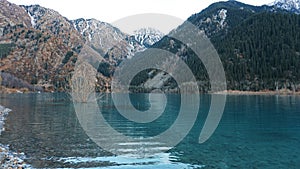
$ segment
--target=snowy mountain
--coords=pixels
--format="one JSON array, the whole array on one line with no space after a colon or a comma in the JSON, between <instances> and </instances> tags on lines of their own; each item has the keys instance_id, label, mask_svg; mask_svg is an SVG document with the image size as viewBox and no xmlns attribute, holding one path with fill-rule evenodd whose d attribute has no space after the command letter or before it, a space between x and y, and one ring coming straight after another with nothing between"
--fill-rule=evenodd
<instances>
[{"instance_id":1,"label":"snowy mountain","mask_svg":"<svg viewBox=\"0 0 300 169\"><path fill-rule=\"evenodd\" d=\"M163 38L164 34L158 30L153 28L141 28L141 29L134 31L134 34L127 37L126 40L129 46L128 47L128 51L127 58L132 58L136 53L141 52L149 48L153 45L159 41Z\"/></svg>"},{"instance_id":2,"label":"snowy mountain","mask_svg":"<svg viewBox=\"0 0 300 169\"><path fill-rule=\"evenodd\" d=\"M0 71L7 73L1 78L11 77L22 80L28 84L43 88L47 91L66 91L69 87L68 80L74 69L75 64L84 44L88 44L92 53L100 57L97 76L97 90L106 92L105 86L110 85L112 75L117 65L124 60L132 58L137 53L153 47L172 51L190 64L191 69L195 71L197 79L201 81L203 91L208 91L209 87L204 75L205 71L199 68L200 63L194 62L192 52L184 45L169 39L159 31L151 28L143 28L136 31L131 35L122 32L110 24L93 19L79 19L71 21L55 11L38 5L24 6L19 6L4 0L0 0ZM228 75L228 89L249 90L256 90L265 89L272 90L277 87L272 86L276 78L282 81L276 82L280 86L292 86L292 81L297 87L300 92L300 85L299 76L300 45L298 40L300 29L298 19L299 15L292 14L284 15L288 13L295 13L300 14L300 0L277 0L272 4L260 6L254 6L231 0L212 4L202 11L189 17L188 21L204 31L214 44L223 58L225 70ZM146 74L146 79L139 78L135 84L146 87L156 83L156 88L173 89L170 76L157 72L150 77ZM265 68L258 70L257 62L270 66L260 66ZM163 79L163 84L157 83L157 79ZM172 65L172 60L165 63L165 65ZM5 85L9 88L17 87L14 85ZM238 69L245 72L236 72ZM285 58L293 58L291 61ZM283 57L279 56L283 53Z\"/></svg>"},{"instance_id":3,"label":"snowy mountain","mask_svg":"<svg viewBox=\"0 0 300 169\"><path fill-rule=\"evenodd\" d=\"M79 50L84 42L81 36L73 27L68 20L57 12L53 10L36 5L26 6L19 6L4 0L0 0L0 48L1 53L0 62L0 68L2 80L2 84L9 88L27 88L23 90L35 90L35 87L49 91L65 90L69 83L67 79L72 71L77 60L77 54ZM23 84L21 86L15 84Z\"/></svg>"},{"instance_id":4,"label":"snowy mountain","mask_svg":"<svg viewBox=\"0 0 300 169\"><path fill-rule=\"evenodd\" d=\"M254 14L256 14L267 11L276 11L270 6L254 6L231 0L232 1L226 1L222 2L214 3L202 11L198 13L191 16L188 20L190 22L197 26L202 30L204 30L207 36L210 37L217 35L226 35L228 31L238 25L246 19Z\"/></svg>"},{"instance_id":5,"label":"snowy mountain","mask_svg":"<svg viewBox=\"0 0 300 169\"><path fill-rule=\"evenodd\" d=\"M229 90L257 91L262 90L281 90L300 91L299 69L300 52L299 54L300 45L299 41L300 33L299 21L300 15L293 14L289 9L298 9L297 0L286 4L290 4L290 8L283 9L273 5L254 6L231 0L214 3L200 12L189 17L188 21L205 32L218 52L223 64L227 80L227 86ZM210 89L209 79L207 75L206 68L200 63L195 55L190 49L180 42L175 41L166 36L159 42L154 47L173 52L184 60L195 74L201 92L208 92ZM141 88L149 91L156 91L158 90L167 92L172 91L179 91L175 83L169 75L159 71L152 71L137 78L131 83L140 87L134 88L138 91L142 91ZM172 59L162 63L165 65L174 65ZM182 28L179 25L178 29Z\"/></svg>"},{"instance_id":6,"label":"snowy mountain","mask_svg":"<svg viewBox=\"0 0 300 169\"><path fill-rule=\"evenodd\" d=\"M141 45L146 47L147 48L148 48L160 40L164 35L163 33L156 29L152 28L143 28L136 31L135 30L134 36L133 34L135 40L141 44Z\"/></svg>"},{"instance_id":7,"label":"snowy mountain","mask_svg":"<svg viewBox=\"0 0 300 169\"><path fill-rule=\"evenodd\" d=\"M122 40L126 38L126 35L116 28L109 24L104 22L99 21L95 19L85 19L81 18L76 20L71 21L74 27L85 39L93 48L94 49L103 56L108 52L108 50L114 46L119 44Z\"/></svg>"},{"instance_id":8,"label":"snowy mountain","mask_svg":"<svg viewBox=\"0 0 300 169\"><path fill-rule=\"evenodd\" d=\"M159 31L155 29L151 28L143 28L139 30L135 31L133 35L129 35L122 32L118 29L107 23L99 21L95 19L81 19L83 18L71 21L74 27L85 39L95 51L96 50L101 56L109 58L110 61L115 60L121 60L125 58L130 58L137 52L142 51L148 48L161 39L164 35Z\"/></svg>"},{"instance_id":9,"label":"snowy mountain","mask_svg":"<svg viewBox=\"0 0 300 169\"><path fill-rule=\"evenodd\" d=\"M276 1L270 4L270 6L275 6L277 8L283 9L289 11L294 12L292 13L300 14L300 0L276 0Z\"/></svg>"}]
</instances>

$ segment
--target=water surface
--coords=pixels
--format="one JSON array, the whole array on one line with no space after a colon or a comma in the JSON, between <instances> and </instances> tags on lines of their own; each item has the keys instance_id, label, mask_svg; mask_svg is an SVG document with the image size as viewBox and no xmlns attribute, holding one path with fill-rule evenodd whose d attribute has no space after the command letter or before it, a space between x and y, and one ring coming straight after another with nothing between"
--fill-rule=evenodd
<instances>
[{"instance_id":1,"label":"water surface","mask_svg":"<svg viewBox=\"0 0 300 169\"><path fill-rule=\"evenodd\" d=\"M300 168L300 96L228 96L224 113L221 121L213 136L206 143L198 144L198 138L208 112L210 104L210 95L201 95L201 105L196 123L190 132L179 145L168 151L143 157L135 158L128 155L116 156L102 149L89 138L81 127L76 115L73 104L67 95L59 93L23 94L1 95L0 104L13 110L8 116L5 126L6 130L0 137L0 143L9 144L12 150L19 152L24 152L27 156L26 162L31 164L36 168L163 168L280 168ZM148 124L140 124L129 121L118 113L112 102L110 95L104 95L98 103L103 115L109 124L119 132L131 137L149 137L157 135L170 127L177 117L180 106L180 96L172 94L167 96L168 100L166 109L160 118ZM137 109L144 110L149 109L148 94L134 94L130 98ZM158 148L155 143L152 148Z\"/></svg>"}]
</instances>

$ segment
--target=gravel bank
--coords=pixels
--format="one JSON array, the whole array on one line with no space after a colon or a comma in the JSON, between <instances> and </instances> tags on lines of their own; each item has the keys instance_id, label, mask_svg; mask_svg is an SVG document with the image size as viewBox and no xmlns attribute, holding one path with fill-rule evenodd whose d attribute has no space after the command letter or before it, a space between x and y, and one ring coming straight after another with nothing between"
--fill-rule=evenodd
<instances>
[{"instance_id":1,"label":"gravel bank","mask_svg":"<svg viewBox=\"0 0 300 169\"><path fill-rule=\"evenodd\" d=\"M8 145L4 145L0 143L0 168L7 169L28 169L32 168L32 167L24 162L25 157L26 158L24 153L18 153L10 151ZM5 130L4 125L5 119L9 112L11 112L11 110L0 105L0 134L1 136L1 132Z\"/></svg>"}]
</instances>

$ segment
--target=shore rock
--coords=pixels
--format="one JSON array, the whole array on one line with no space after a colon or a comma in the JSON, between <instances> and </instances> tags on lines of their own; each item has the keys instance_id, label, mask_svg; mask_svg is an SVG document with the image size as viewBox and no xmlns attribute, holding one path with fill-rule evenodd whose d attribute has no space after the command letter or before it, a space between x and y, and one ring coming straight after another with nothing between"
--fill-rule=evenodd
<instances>
[{"instance_id":1,"label":"shore rock","mask_svg":"<svg viewBox=\"0 0 300 169\"><path fill-rule=\"evenodd\" d=\"M0 145L0 168L7 169L27 169L32 168L32 167L24 162L25 156L25 154L23 153L19 153L13 152L9 150L9 146L1 144ZM12 111L13 110L4 107L0 105L0 134L1 136L1 132L5 130L3 126L4 126L4 122L8 113Z\"/></svg>"}]
</instances>

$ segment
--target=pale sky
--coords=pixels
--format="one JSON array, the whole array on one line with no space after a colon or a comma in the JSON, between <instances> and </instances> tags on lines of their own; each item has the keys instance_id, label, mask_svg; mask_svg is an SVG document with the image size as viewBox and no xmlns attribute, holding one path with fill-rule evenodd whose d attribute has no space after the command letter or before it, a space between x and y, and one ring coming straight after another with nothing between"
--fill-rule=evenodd
<instances>
[{"instance_id":1,"label":"pale sky","mask_svg":"<svg viewBox=\"0 0 300 169\"><path fill-rule=\"evenodd\" d=\"M199 12L203 9L207 7L214 2L217 2L221 0L7 0L10 2L20 5L25 5L38 4L44 7L50 8L56 10L61 14L69 19L86 18L84 19L94 18L98 20L106 22L111 23L121 18L132 15L144 13L156 13L165 14L177 17L185 20L191 15ZM276 0L239 0L242 2L253 5L259 5L268 4Z\"/></svg>"}]
</instances>

